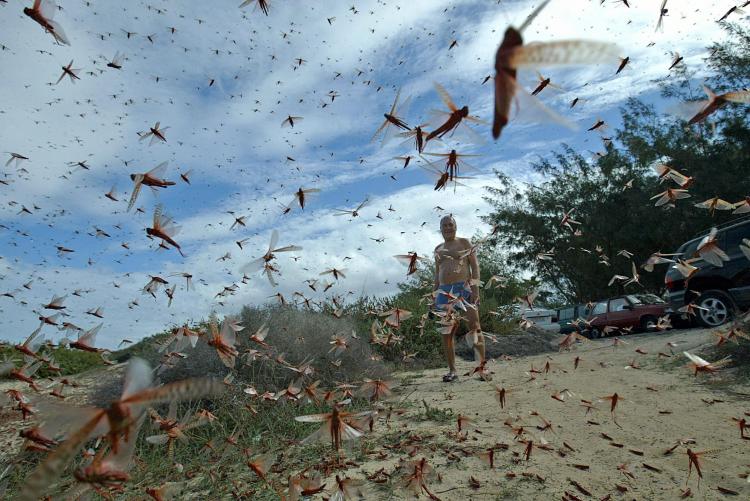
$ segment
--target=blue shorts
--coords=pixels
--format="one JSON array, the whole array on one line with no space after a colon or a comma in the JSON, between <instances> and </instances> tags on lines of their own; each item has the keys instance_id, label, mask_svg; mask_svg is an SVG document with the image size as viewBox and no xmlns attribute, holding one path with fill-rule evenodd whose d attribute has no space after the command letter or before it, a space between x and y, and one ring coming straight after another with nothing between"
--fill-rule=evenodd
<instances>
[{"instance_id":1,"label":"blue shorts","mask_svg":"<svg viewBox=\"0 0 750 501\"><path fill-rule=\"evenodd\" d=\"M452 284L444 284L439 286L438 291L443 291L452 294L453 296L462 297L466 303L470 304L471 291L466 288L466 282L457 282ZM447 295L439 293L436 296L434 305L437 310L444 310L446 306L450 301L449 297Z\"/></svg>"}]
</instances>

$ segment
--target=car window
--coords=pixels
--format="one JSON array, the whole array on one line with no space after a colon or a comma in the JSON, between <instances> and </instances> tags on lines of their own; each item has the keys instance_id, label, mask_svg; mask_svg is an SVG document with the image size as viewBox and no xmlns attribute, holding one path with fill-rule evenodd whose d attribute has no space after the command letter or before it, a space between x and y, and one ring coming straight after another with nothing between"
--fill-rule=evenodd
<instances>
[{"instance_id":1,"label":"car window","mask_svg":"<svg viewBox=\"0 0 750 501\"><path fill-rule=\"evenodd\" d=\"M626 308L623 307L628 304L627 300L624 298L619 298L611 300L610 300L609 304L609 308L610 312L613 312L622 311Z\"/></svg>"},{"instance_id":2,"label":"car window","mask_svg":"<svg viewBox=\"0 0 750 501\"><path fill-rule=\"evenodd\" d=\"M726 231L725 242L723 250L728 253L734 254L739 252L739 244L743 238L750 238L750 224L742 224L732 228L731 228Z\"/></svg>"},{"instance_id":3,"label":"car window","mask_svg":"<svg viewBox=\"0 0 750 501\"><path fill-rule=\"evenodd\" d=\"M601 302L596 304L592 312L592 315L598 315L605 314L607 310L607 303L605 302Z\"/></svg>"}]
</instances>

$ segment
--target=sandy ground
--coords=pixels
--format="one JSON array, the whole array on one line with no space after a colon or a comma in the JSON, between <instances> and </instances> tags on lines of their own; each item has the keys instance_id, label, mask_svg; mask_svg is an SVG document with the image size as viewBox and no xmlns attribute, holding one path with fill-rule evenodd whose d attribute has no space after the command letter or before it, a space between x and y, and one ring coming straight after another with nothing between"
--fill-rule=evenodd
<instances>
[{"instance_id":1,"label":"sandy ground","mask_svg":"<svg viewBox=\"0 0 750 501\"><path fill-rule=\"evenodd\" d=\"M417 446L413 459L424 457L442 478L427 482L429 489L443 500L476 499L566 499L566 492L582 499L672 499L678 499L688 487L694 499L721 499L733 496L719 492L718 486L738 493L736 499L750 499L750 440L741 440L738 424L730 419L750 416L750 386L734 384L730 375L693 376L682 353L713 341L709 330L691 330L623 337L628 344L613 347L612 339L591 341L569 352L522 357L493 364L494 375L492 383L466 377L447 384L440 381L445 369L396 374L396 380L404 381L391 401L412 401L409 412L376 431L382 445L397 445L381 458L361 464L363 472L372 473L383 467L390 473L407 445ZM702 481L694 469L688 481L688 446L694 451L713 450L701 459ZM439 421L418 419L424 412L424 401L429 407L452 410L454 416ZM511 427L524 426L523 440L533 440L531 458L524 460L525 443L516 440ZM493 470L477 456L480 451L499 444ZM376 490L369 497L383 499L405 499L404 490ZM464 437L457 434L457 415L462 414L473 421ZM616 424L610 412L610 402L601 398L616 393L622 398L615 410ZM508 389L505 408L501 409L495 397L496 386ZM670 353L667 342L677 343L674 358L658 358L658 352ZM678 448L666 456L665 451L686 438L695 442ZM548 360L551 371L531 376L530 368L542 369ZM566 389L570 392L563 403L550 397ZM580 400L594 401L596 408L587 414ZM459 361L459 371L468 372L474 363ZM543 418L552 423L551 429L542 431ZM574 371L574 358L580 357L579 367ZM628 367L633 359L641 369ZM472 475L478 487L469 486ZM360 476L349 470L348 476Z\"/></svg>"},{"instance_id":2,"label":"sandy ground","mask_svg":"<svg viewBox=\"0 0 750 501\"><path fill-rule=\"evenodd\" d=\"M24 383L14 380L2 380L0 384L0 465L4 464L10 457L14 457L21 449L24 439L19 436L19 431L27 427L36 420L31 418L25 422L21 419L21 413L13 409L5 392L9 389L19 389L28 397L37 398L36 394ZM78 385L77 387L66 386L63 392L66 398L62 401L57 401L64 405L80 406L92 405L91 400L93 394L91 389L113 378L121 378L125 368L125 364L119 364L82 374L66 377ZM53 380L41 379L37 384L43 389L42 394L48 394L61 385L57 384L50 386ZM52 401L56 399L48 398Z\"/></svg>"},{"instance_id":3,"label":"sandy ground","mask_svg":"<svg viewBox=\"0 0 750 501\"><path fill-rule=\"evenodd\" d=\"M398 462L425 458L436 474L425 485L442 500L547 499L582 499L645 500L678 499L688 487L694 499L750 499L750 440L742 440L734 418L750 417L750 386L736 383L729 372L693 378L682 352L710 344L715 339L707 329L624 336L625 344L614 347L611 338L578 345L570 352L525 356L491 362L494 379L491 383L464 376L452 384L440 381L445 369L403 372L393 375L398 384L387 405L407 408L406 414L392 417L388 425L382 416L364 441L370 452L353 467L336 473L359 479L380 469L392 476L391 481L369 489L366 499L414 499L403 489L395 486L401 474L393 471ZM6 452L15 453L20 446L18 413L5 406L0 415L0 464ZM69 404L86 404L90 388L105 377L118 377L123 367L112 367L105 376L98 371L73 378L82 386L67 389ZM712 450L701 458L702 478L700 482L694 468L688 480L687 446L696 451ZM478 455L494 445L496 450L493 470ZM621 397L613 417L603 397L615 393ZM457 415L472 419L462 434L457 434ZM495 397L497 386L508 390L503 410ZM658 358L658 352L670 353L667 342L676 343L675 358ZM458 360L460 373L471 371L473 362ZM681 439L695 442L677 446L672 454L663 454ZM596 407L587 414L580 400L592 401ZM2 382L0 390L24 386L15 382ZM526 461L524 455L528 439L532 441L531 457ZM550 397L566 390L563 403ZM720 493L718 486L736 492L736 496ZM426 417L425 404L433 409L430 420ZM553 425L547 430L540 430L545 420ZM524 428L519 439L512 428ZM581 357L578 369L574 369L574 358ZM336 485L332 476L326 480L329 487ZM545 374L542 370L548 361L551 369ZM639 370L628 366L634 360Z\"/></svg>"}]
</instances>

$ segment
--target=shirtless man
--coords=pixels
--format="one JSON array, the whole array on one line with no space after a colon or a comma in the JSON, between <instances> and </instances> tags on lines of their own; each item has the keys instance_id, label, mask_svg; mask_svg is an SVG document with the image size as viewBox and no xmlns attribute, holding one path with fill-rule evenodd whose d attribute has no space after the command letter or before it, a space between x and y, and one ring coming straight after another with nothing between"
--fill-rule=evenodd
<instances>
[{"instance_id":1,"label":"shirtless man","mask_svg":"<svg viewBox=\"0 0 750 501\"><path fill-rule=\"evenodd\" d=\"M441 219L440 226L444 242L435 248L435 275L434 290L436 294L435 305L437 310L457 309L451 304L456 297L462 298L465 305L465 313L470 329L467 338L473 346L476 361L483 365L485 361L485 344L480 325L478 310L479 290L478 285L480 273L477 257L468 239L456 237L456 220L449 214ZM450 371L442 378L445 383L457 379L454 345L454 332L442 336L443 347ZM479 372L482 379L490 379L489 373ZM447 295L441 292L449 293L453 298Z\"/></svg>"}]
</instances>

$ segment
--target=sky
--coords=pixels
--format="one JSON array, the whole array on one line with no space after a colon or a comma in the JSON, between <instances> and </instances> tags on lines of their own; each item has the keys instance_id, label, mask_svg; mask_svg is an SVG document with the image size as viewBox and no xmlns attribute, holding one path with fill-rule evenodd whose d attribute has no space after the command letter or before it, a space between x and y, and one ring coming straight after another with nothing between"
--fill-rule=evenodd
<instances>
[{"instance_id":1,"label":"sky","mask_svg":"<svg viewBox=\"0 0 750 501\"><path fill-rule=\"evenodd\" d=\"M539 1L442 0L319 2L271 0L267 17L253 2L240 10L239 0L98 2L63 0L42 3L64 30L71 45L61 45L23 12L33 1L0 1L0 63L4 69L0 97L0 149L4 164L12 152L29 158L3 166L0 182L0 338L20 342L39 326L39 315L54 296L65 296L65 320L86 329L103 323L96 345L111 348L208 315L237 313L243 306L276 301L277 292L292 302L295 290L318 302L336 294L351 301L362 295L385 296L397 293L397 283L406 279L406 268L392 256L412 251L427 257L440 242L439 218L450 212L457 218L459 234L469 237L489 230L479 217L490 211L483 199L498 170L525 184L545 181L529 165L565 143L592 156L618 125L619 109L632 96L666 109L672 104L660 98L655 80L668 75L676 51L700 79L707 45L724 37L717 21L734 2L669 2L662 31L655 31L661 0L604 1L552 0L523 33L525 43L580 39L611 43L629 62L617 76L618 58L595 65L537 68L554 83L537 98L578 128L557 125L527 106L528 96L497 142L492 139L493 79L495 53L507 26L519 26ZM457 105L485 122L428 145L427 152L474 154L462 186L435 192L435 179L408 140L391 134L390 141L371 140L400 91L399 114L409 125L435 129L445 108L433 84L442 84ZM279 233L279 246L297 245L303 250L277 254L277 287L256 271L243 281L243 266L266 253L273 230ZM162 249L146 233L158 204L180 227L174 238L184 253ZM133 188L132 174L144 173L167 161L166 179L176 184L155 191L143 186L133 209L126 211ZM153 297L142 291L153 275L177 285L171 305L162 288ZM534 68L519 70L519 85L531 93L539 81ZM291 203L299 188L318 190L303 209ZM140 138L159 122L167 142ZM305 281L336 282L326 294L312 291ZM357 217L338 215L337 209L354 210L364 199L370 200ZM70 61L79 79L56 82ZM334 268L347 270L340 281L319 273ZM586 130L601 118L610 126L600 133ZM57 342L64 334L45 325L46 338ZM193 274L194 289L186 290L183 272ZM121 69L106 66L120 53ZM300 117L292 127L281 124L289 116ZM407 168L394 156L413 156ZM101 306L103 319L85 313ZM75 251L59 255L58 246ZM237 216L245 223L231 227Z\"/></svg>"}]
</instances>

